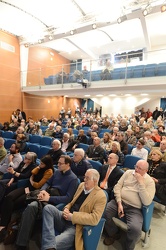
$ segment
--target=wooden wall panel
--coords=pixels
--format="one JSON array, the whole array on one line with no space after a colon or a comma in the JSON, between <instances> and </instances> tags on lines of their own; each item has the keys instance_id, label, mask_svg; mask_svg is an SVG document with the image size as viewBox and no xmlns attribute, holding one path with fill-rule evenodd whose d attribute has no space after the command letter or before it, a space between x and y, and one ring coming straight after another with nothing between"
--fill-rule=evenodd
<instances>
[{"instance_id":1,"label":"wooden wall panel","mask_svg":"<svg viewBox=\"0 0 166 250\"><path fill-rule=\"evenodd\" d=\"M47 48L37 47L31 47L33 48L29 48L29 52L28 69L29 73L28 74L28 80L36 85L36 84L41 77L42 81L39 81L44 83L43 77L47 77L50 75L54 75L61 71L62 67L61 65L65 65L63 67L65 72L68 73L70 72L70 62L68 59L64 58L55 51Z\"/></svg>"},{"instance_id":2,"label":"wooden wall panel","mask_svg":"<svg viewBox=\"0 0 166 250\"><path fill-rule=\"evenodd\" d=\"M6 121L10 121L10 119L12 112L18 108L21 108L22 99L21 98L22 95L20 89L20 57L19 42L17 38L16 37L6 33L2 31L0 31L0 41L3 42L7 43L9 45L14 46L16 52L12 52L7 50L0 47L0 98L1 102L0 109L0 122L3 123Z\"/></svg>"},{"instance_id":3,"label":"wooden wall panel","mask_svg":"<svg viewBox=\"0 0 166 250\"><path fill-rule=\"evenodd\" d=\"M67 112L67 110L69 106L72 110L72 114L74 115L76 107L79 106L80 106L80 99L74 98L76 99L72 99L63 97L46 97L24 94L23 100L24 100L23 106L24 104L24 111L26 112L27 116L32 116L32 118L36 121L42 117L44 115L48 118L50 118L52 115L54 118L58 118L59 116L59 112L62 107L64 107Z\"/></svg>"}]
</instances>

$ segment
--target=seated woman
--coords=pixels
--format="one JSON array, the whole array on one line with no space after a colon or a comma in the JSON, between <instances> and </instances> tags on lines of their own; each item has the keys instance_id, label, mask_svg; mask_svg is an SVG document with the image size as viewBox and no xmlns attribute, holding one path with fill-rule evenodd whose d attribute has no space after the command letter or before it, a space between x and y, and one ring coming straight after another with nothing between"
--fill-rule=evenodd
<instances>
[{"instance_id":1,"label":"seated woman","mask_svg":"<svg viewBox=\"0 0 166 250\"><path fill-rule=\"evenodd\" d=\"M10 221L13 210L19 209L25 207L26 196L25 189L27 188L22 187L14 190L9 193L5 198L2 204L1 209L0 233L0 243L5 240L6 230L7 226ZM30 191L37 189L40 189L53 174L54 170L53 166L52 159L50 156L46 155L41 160L40 165L33 169L31 173L32 173L31 177L30 178L30 183L28 187Z\"/></svg>"},{"instance_id":2,"label":"seated woman","mask_svg":"<svg viewBox=\"0 0 166 250\"><path fill-rule=\"evenodd\" d=\"M75 134L74 136L73 129L72 128L68 128L67 132L69 135L69 139L70 139L74 140L75 138Z\"/></svg>"},{"instance_id":3,"label":"seated woman","mask_svg":"<svg viewBox=\"0 0 166 250\"><path fill-rule=\"evenodd\" d=\"M149 153L150 159L148 160L149 166L148 174L153 178L153 179L155 183L156 187L156 197L160 200L164 202L166 202L166 161L165 163L162 159L163 155L158 149L153 149L152 151L151 149L150 155Z\"/></svg>"},{"instance_id":4,"label":"seated woman","mask_svg":"<svg viewBox=\"0 0 166 250\"><path fill-rule=\"evenodd\" d=\"M43 136L41 135L43 134L41 128L40 130L40 125L39 124L35 124L34 127L33 131L32 129L32 134L35 135Z\"/></svg>"},{"instance_id":5,"label":"seated woman","mask_svg":"<svg viewBox=\"0 0 166 250\"><path fill-rule=\"evenodd\" d=\"M105 149L106 152L109 152L112 148L112 142L113 142L111 138L111 134L109 132L105 132L102 139L101 138L100 146L104 149Z\"/></svg>"},{"instance_id":6,"label":"seated woman","mask_svg":"<svg viewBox=\"0 0 166 250\"><path fill-rule=\"evenodd\" d=\"M32 152L28 152L25 156L23 161L19 164L18 168L14 170L12 167L10 167L7 169L10 174L12 175L11 179L6 179L0 180L0 182L4 184L5 186L5 195L6 195L17 188L17 184L18 180L22 180L25 179L30 178L31 174L31 172L36 166L36 161L37 157L36 153Z\"/></svg>"},{"instance_id":7,"label":"seated woman","mask_svg":"<svg viewBox=\"0 0 166 250\"><path fill-rule=\"evenodd\" d=\"M119 142L115 141L113 141L112 146L112 148L109 152L109 154L113 153L117 154L119 158L117 164L119 166L123 166L124 159L124 155L121 151L121 148Z\"/></svg>"}]
</instances>

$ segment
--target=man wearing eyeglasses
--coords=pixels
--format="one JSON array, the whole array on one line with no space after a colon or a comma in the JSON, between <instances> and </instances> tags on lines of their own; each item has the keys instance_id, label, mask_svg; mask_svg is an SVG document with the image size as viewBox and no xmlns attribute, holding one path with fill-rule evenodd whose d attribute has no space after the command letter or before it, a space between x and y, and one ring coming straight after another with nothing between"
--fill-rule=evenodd
<instances>
[{"instance_id":1,"label":"man wearing eyeglasses","mask_svg":"<svg viewBox=\"0 0 166 250\"><path fill-rule=\"evenodd\" d=\"M71 201L75 193L78 186L78 180L75 174L70 170L71 161L70 157L66 155L61 155L58 162L58 169L54 171L54 173L52 177L44 184L38 196L39 201L54 205L55 206L61 203L67 204L67 203ZM16 243L18 247L16 248L19 249L26 249L30 239L32 230L36 220L36 217L39 216L38 211L39 213L38 203L36 200L28 205L23 214L22 217L20 228L17 239ZM51 194L45 190L49 187L55 190L57 194Z\"/></svg>"},{"instance_id":2,"label":"man wearing eyeglasses","mask_svg":"<svg viewBox=\"0 0 166 250\"><path fill-rule=\"evenodd\" d=\"M119 216L119 218L125 216L127 224L127 234L125 246L125 250L134 250L135 246L141 235L142 226L143 220L142 212L141 211L142 205L150 205L154 197L155 191L155 186L154 182L151 177L147 174L148 168L148 162L144 160L140 160L136 163L135 170L127 170L122 176L114 188L114 192L115 200L111 200L107 205L105 213L106 222L105 225L105 231L107 235L103 242L105 245L109 245L113 244L115 240L119 239L120 237L119 231L112 218Z\"/></svg>"},{"instance_id":3,"label":"man wearing eyeglasses","mask_svg":"<svg viewBox=\"0 0 166 250\"><path fill-rule=\"evenodd\" d=\"M75 249L84 250L82 234L83 225L90 225L94 226L98 224L101 217L103 213L106 203L106 196L102 190L98 187L99 175L98 171L94 169L88 169L85 174L84 182L80 184L74 196L72 201L66 205L63 211L59 211L55 206L49 205L45 206L43 210L43 219L42 242L42 250L68 249L74 246L74 240L75 242ZM55 228L61 235L55 236Z\"/></svg>"}]
</instances>

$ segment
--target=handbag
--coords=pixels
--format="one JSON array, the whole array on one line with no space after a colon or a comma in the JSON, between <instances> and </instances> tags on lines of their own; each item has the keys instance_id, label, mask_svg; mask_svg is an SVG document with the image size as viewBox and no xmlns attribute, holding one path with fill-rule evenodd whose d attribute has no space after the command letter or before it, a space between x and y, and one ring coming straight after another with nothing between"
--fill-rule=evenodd
<instances>
[{"instance_id":1,"label":"handbag","mask_svg":"<svg viewBox=\"0 0 166 250\"><path fill-rule=\"evenodd\" d=\"M40 190L36 190L32 191L26 194L26 203L31 203L33 201L38 201L38 196L40 192Z\"/></svg>"}]
</instances>

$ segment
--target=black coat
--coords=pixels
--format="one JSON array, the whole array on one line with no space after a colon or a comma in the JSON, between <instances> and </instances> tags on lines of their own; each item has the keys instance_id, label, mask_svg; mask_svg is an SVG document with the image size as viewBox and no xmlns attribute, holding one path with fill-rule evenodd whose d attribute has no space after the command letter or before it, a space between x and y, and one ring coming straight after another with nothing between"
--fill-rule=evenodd
<instances>
[{"instance_id":1,"label":"black coat","mask_svg":"<svg viewBox=\"0 0 166 250\"><path fill-rule=\"evenodd\" d=\"M110 175L109 174L108 183L107 181L108 188L106 190L108 194L109 198L109 201L112 197L112 192L114 187L122 175L123 175L123 172L117 165L112 171ZM107 172L109 165L103 165L100 169L100 177L99 184L103 181Z\"/></svg>"}]
</instances>

